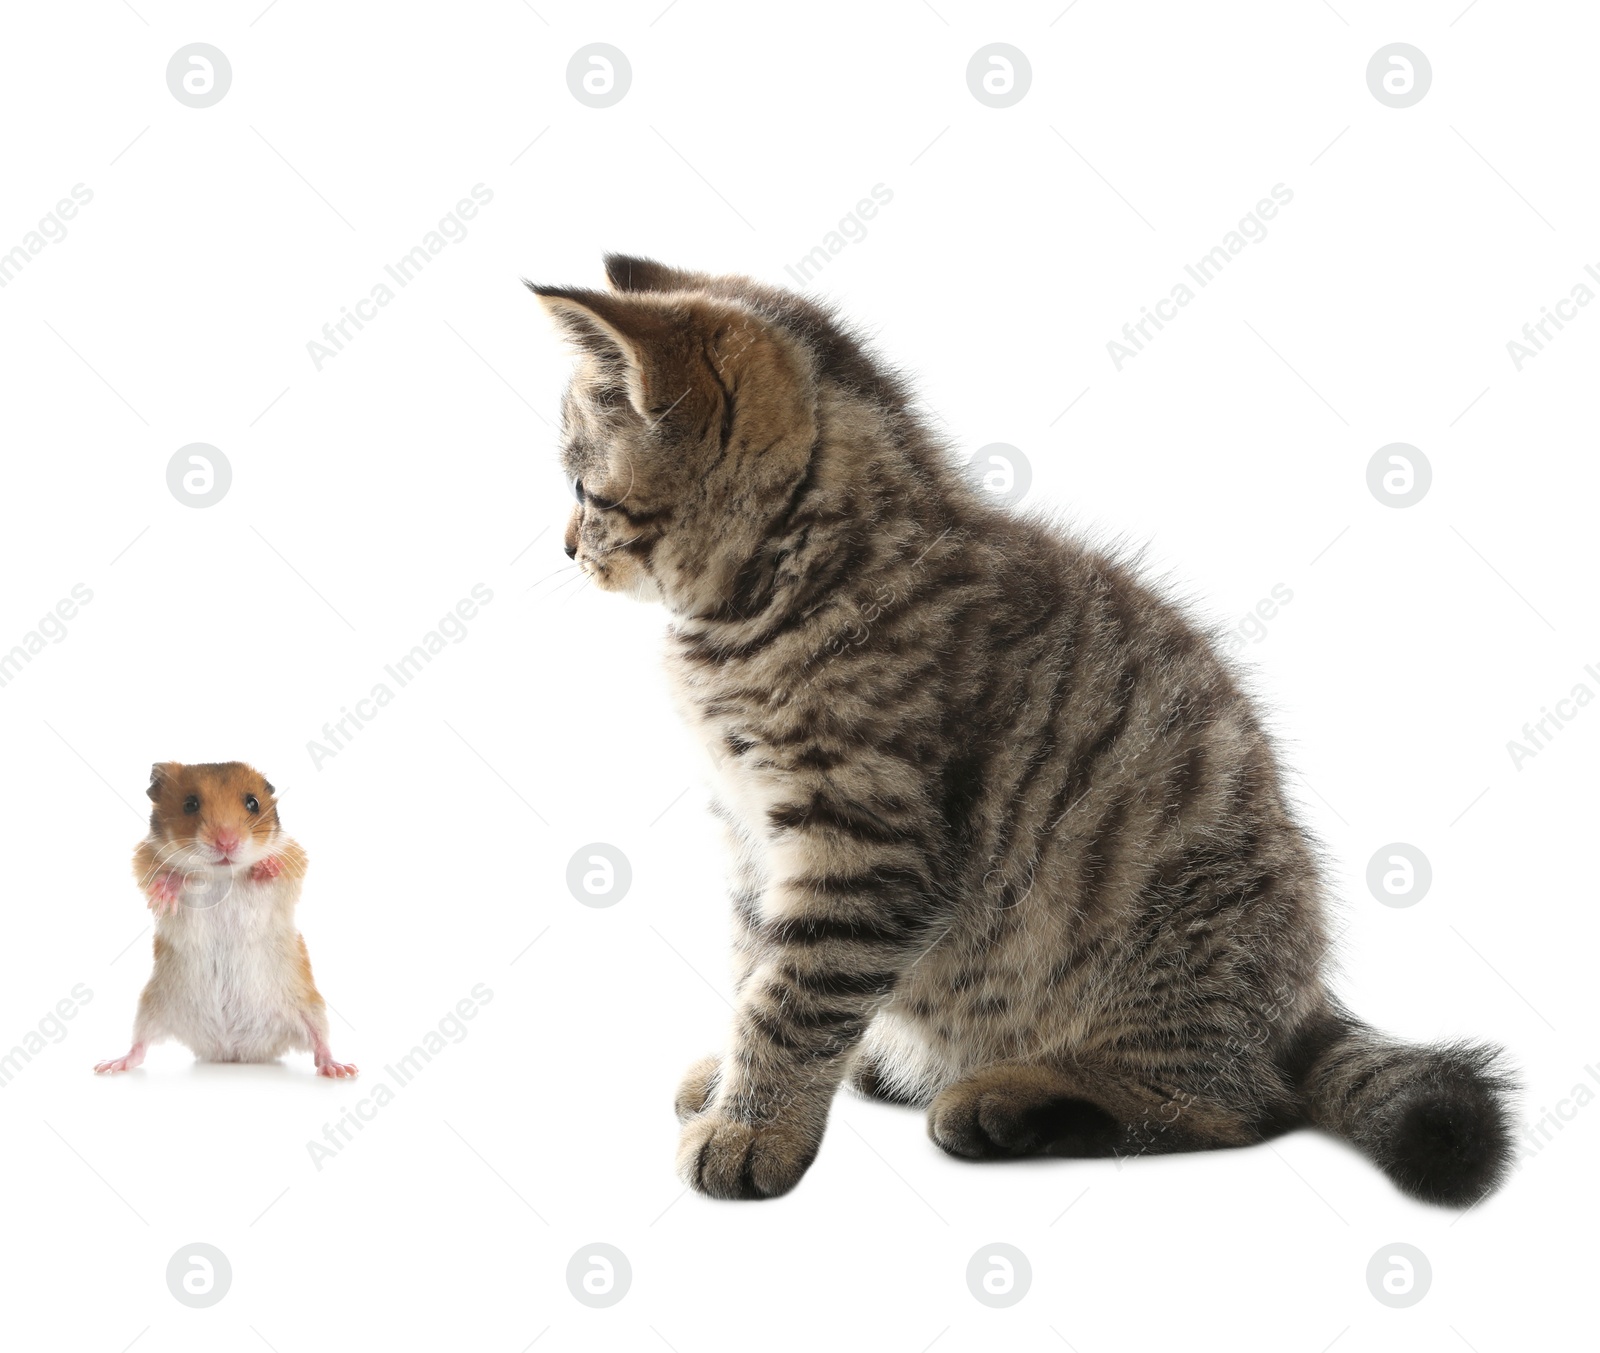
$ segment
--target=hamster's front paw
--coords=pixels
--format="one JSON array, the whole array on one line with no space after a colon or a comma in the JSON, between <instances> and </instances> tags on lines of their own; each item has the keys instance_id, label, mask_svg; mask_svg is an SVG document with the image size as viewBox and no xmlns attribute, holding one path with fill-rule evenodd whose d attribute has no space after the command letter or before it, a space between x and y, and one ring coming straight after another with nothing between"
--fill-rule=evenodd
<instances>
[{"instance_id":1,"label":"hamster's front paw","mask_svg":"<svg viewBox=\"0 0 1600 1353\"><path fill-rule=\"evenodd\" d=\"M705 1057L691 1065L683 1077L675 1098L675 1111L680 1123L684 1123L704 1112L714 1099L718 1074L720 1070L720 1058L714 1055Z\"/></svg>"},{"instance_id":2,"label":"hamster's front paw","mask_svg":"<svg viewBox=\"0 0 1600 1353\"><path fill-rule=\"evenodd\" d=\"M257 882L265 882L278 877L283 873L283 865L281 860L273 856L266 856L251 867L249 874L251 880Z\"/></svg>"},{"instance_id":3,"label":"hamster's front paw","mask_svg":"<svg viewBox=\"0 0 1600 1353\"><path fill-rule=\"evenodd\" d=\"M759 1125L740 1121L715 1108L689 1120L681 1130L677 1161L680 1178L700 1192L720 1199L757 1199L781 1195L793 1189L814 1159L821 1141L809 1131L781 1121Z\"/></svg>"},{"instance_id":4,"label":"hamster's front paw","mask_svg":"<svg viewBox=\"0 0 1600 1353\"><path fill-rule=\"evenodd\" d=\"M179 899L183 889L183 874L167 871L161 871L156 874L150 885L148 896L148 904L157 917L176 914L179 908Z\"/></svg>"}]
</instances>

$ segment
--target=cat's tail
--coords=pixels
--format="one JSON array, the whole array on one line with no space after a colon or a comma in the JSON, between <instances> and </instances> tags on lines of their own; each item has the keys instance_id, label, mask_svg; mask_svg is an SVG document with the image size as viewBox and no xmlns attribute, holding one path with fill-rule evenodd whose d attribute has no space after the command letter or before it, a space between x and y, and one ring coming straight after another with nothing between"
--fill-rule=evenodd
<instances>
[{"instance_id":1,"label":"cat's tail","mask_svg":"<svg viewBox=\"0 0 1600 1353\"><path fill-rule=\"evenodd\" d=\"M1509 1104L1516 1088L1498 1047L1460 1042L1435 1045L1406 1044L1375 1031L1339 1009L1331 1009L1305 1033L1294 1070L1307 1120L1351 1142L1375 1163L1405 1192L1425 1201L1452 1206L1469 1206L1493 1190L1508 1173L1512 1152Z\"/></svg>"}]
</instances>

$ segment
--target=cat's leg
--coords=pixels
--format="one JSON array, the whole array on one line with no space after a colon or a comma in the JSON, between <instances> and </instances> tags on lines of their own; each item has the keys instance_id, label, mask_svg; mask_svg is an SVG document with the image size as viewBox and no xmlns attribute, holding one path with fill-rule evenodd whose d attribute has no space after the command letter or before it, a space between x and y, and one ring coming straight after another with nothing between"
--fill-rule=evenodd
<instances>
[{"instance_id":1,"label":"cat's leg","mask_svg":"<svg viewBox=\"0 0 1600 1353\"><path fill-rule=\"evenodd\" d=\"M881 1057L863 1046L852 1062L846 1079L853 1090L866 1097L901 1106L914 1106L927 1103L926 1099L899 1086L888 1076ZM715 1100L722 1059L717 1055L709 1055L692 1064L684 1074L675 1098L675 1112L681 1124L707 1110Z\"/></svg>"},{"instance_id":2,"label":"cat's leg","mask_svg":"<svg viewBox=\"0 0 1600 1353\"><path fill-rule=\"evenodd\" d=\"M944 1087L928 1110L929 1135L945 1151L971 1160L1044 1154L1085 1157L1146 1154L1245 1145L1262 1139L1262 1112L1254 1106L1230 1104L1219 1095L1187 1092L1109 1062L1090 1061L1059 1065L1008 1062L986 1066Z\"/></svg>"},{"instance_id":3,"label":"cat's leg","mask_svg":"<svg viewBox=\"0 0 1600 1353\"><path fill-rule=\"evenodd\" d=\"M733 982L736 994L743 991L759 951L759 927L763 877L759 852L732 814L715 799L711 805L712 814L723 824L725 845L733 862L730 895L732 916ZM673 1106L681 1124L707 1110L715 1097L722 1058L715 1054L699 1059L684 1072Z\"/></svg>"},{"instance_id":4,"label":"cat's leg","mask_svg":"<svg viewBox=\"0 0 1600 1353\"><path fill-rule=\"evenodd\" d=\"M1012 1157L1041 1153L1057 1141L1079 1148L1070 1153L1092 1157L1112 1154L1122 1134L1112 1115L1085 1096L1083 1088L1073 1079L1048 1066L1023 1063L1000 1063L979 1069L943 1089L928 1110L928 1134L945 1152L970 1159Z\"/></svg>"},{"instance_id":5,"label":"cat's leg","mask_svg":"<svg viewBox=\"0 0 1600 1353\"><path fill-rule=\"evenodd\" d=\"M887 1077L882 1063L878 1057L864 1049L855 1061L849 1076L849 1084L858 1094L888 1103L905 1106L915 1105L919 1102L918 1098L900 1087Z\"/></svg>"},{"instance_id":6,"label":"cat's leg","mask_svg":"<svg viewBox=\"0 0 1600 1353\"><path fill-rule=\"evenodd\" d=\"M675 1098L675 1111L681 1124L707 1110L714 1100L722 1059L716 1055L709 1055L692 1064L683 1077Z\"/></svg>"},{"instance_id":7,"label":"cat's leg","mask_svg":"<svg viewBox=\"0 0 1600 1353\"><path fill-rule=\"evenodd\" d=\"M684 1122L677 1165L684 1180L700 1191L721 1198L758 1198L785 1193L799 1181L818 1150L834 1094L871 1019L923 946L933 919L929 886L919 872L897 861L846 873L797 872L772 888L762 903L763 920L752 932L758 945L739 994L732 1045L714 1072L700 1063L684 1086L691 1100L698 1085L711 1099L704 1111Z\"/></svg>"}]
</instances>

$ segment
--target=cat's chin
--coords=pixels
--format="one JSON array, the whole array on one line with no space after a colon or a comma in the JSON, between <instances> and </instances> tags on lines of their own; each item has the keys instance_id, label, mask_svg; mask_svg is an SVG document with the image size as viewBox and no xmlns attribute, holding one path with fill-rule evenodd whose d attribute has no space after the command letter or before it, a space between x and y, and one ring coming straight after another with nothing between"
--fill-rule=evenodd
<instances>
[{"instance_id":1,"label":"cat's chin","mask_svg":"<svg viewBox=\"0 0 1600 1353\"><path fill-rule=\"evenodd\" d=\"M623 595L642 603L662 603L665 599L655 579L641 573L616 589Z\"/></svg>"},{"instance_id":2,"label":"cat's chin","mask_svg":"<svg viewBox=\"0 0 1600 1353\"><path fill-rule=\"evenodd\" d=\"M624 577L618 577L613 569L591 571L589 577L600 590L623 596L644 603L662 603L665 599L655 578L641 569L633 569Z\"/></svg>"}]
</instances>

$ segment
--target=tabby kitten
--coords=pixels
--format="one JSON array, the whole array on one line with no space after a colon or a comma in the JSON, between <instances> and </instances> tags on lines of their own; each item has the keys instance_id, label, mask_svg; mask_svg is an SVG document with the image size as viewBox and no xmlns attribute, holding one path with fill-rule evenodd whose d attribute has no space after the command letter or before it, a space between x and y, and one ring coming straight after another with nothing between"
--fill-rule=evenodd
<instances>
[{"instance_id":1,"label":"tabby kitten","mask_svg":"<svg viewBox=\"0 0 1600 1353\"><path fill-rule=\"evenodd\" d=\"M686 717L713 752L719 815L733 846L736 1015L729 1049L692 1066L677 1095L682 1178L713 1197L759 1198L791 1190L815 1157L837 1086L925 1107L932 1140L957 1157L1106 1156L1245 1145L1309 1122L1350 1140L1413 1196L1459 1207L1493 1189L1508 1165L1507 1077L1489 1046L1413 1046L1377 1033L1345 1011L1324 984L1328 940L1316 851L1291 813L1261 720L1209 637L1122 564L1045 524L988 503L913 411L906 386L815 302L744 279L679 271L642 258L607 257L608 291L530 285L583 357L565 400L563 461L576 498L565 549L600 587L664 603L670 614L668 666Z\"/></svg>"}]
</instances>

